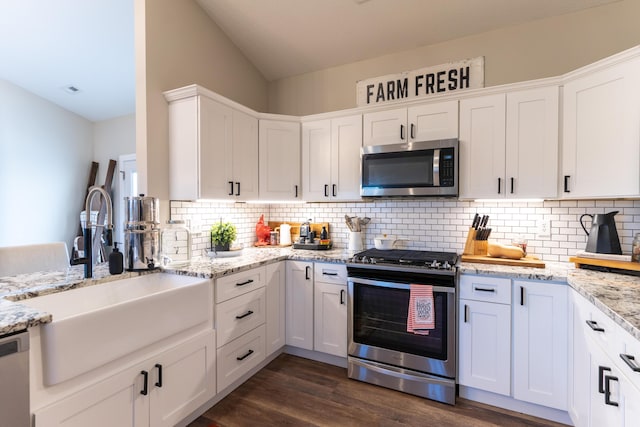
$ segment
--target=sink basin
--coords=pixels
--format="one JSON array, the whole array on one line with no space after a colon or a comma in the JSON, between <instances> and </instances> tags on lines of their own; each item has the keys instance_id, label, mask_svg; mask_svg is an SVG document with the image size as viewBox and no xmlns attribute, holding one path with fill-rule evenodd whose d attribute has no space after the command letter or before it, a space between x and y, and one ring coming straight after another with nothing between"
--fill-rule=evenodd
<instances>
[{"instance_id":1,"label":"sink basin","mask_svg":"<svg viewBox=\"0 0 640 427\"><path fill-rule=\"evenodd\" d=\"M199 325L212 325L213 301L211 280L184 276L158 273L140 276L38 297L21 301L25 305L51 313L53 318L52 323L41 325L41 337L44 383L51 386L84 373L180 332Z\"/></svg>"}]
</instances>

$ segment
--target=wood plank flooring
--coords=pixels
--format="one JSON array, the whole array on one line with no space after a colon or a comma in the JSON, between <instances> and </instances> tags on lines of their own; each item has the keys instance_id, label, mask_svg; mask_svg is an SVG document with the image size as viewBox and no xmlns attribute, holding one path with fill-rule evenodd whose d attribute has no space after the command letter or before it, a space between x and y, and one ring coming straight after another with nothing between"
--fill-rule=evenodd
<instances>
[{"instance_id":1,"label":"wood plank flooring","mask_svg":"<svg viewBox=\"0 0 640 427\"><path fill-rule=\"evenodd\" d=\"M383 426L387 427L412 426L440 426L467 427L510 426L549 427L562 425L458 398L456 405L452 406L383 388L347 378L345 369L286 354L282 354L249 380L192 423L188 427L280 426Z\"/></svg>"}]
</instances>

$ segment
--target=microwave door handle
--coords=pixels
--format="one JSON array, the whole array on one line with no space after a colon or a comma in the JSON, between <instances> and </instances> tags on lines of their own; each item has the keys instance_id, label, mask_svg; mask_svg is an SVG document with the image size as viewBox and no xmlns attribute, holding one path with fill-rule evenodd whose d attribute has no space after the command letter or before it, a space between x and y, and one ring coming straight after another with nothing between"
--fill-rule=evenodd
<instances>
[{"instance_id":1,"label":"microwave door handle","mask_svg":"<svg viewBox=\"0 0 640 427\"><path fill-rule=\"evenodd\" d=\"M440 185L439 169L440 157L440 149L434 149L433 152L433 186L435 187L439 187Z\"/></svg>"}]
</instances>

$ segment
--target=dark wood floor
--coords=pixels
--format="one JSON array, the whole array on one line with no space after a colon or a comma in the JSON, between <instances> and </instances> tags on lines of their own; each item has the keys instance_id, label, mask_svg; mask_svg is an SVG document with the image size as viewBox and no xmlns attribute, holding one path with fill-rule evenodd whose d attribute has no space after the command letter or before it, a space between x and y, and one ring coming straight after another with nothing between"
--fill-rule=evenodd
<instances>
[{"instance_id":1,"label":"dark wood floor","mask_svg":"<svg viewBox=\"0 0 640 427\"><path fill-rule=\"evenodd\" d=\"M283 354L276 359L195 421L188 427L277 426L459 426L469 427L504 426L526 426L537 427L562 425L458 398L455 407L357 381L348 379L345 369L289 355Z\"/></svg>"}]
</instances>

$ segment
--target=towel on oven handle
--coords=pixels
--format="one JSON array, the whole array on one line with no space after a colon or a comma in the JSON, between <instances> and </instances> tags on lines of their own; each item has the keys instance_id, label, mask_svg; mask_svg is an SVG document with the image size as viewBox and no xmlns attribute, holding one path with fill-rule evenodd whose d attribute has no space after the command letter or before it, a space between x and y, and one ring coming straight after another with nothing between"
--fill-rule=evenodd
<instances>
[{"instance_id":1,"label":"towel on oven handle","mask_svg":"<svg viewBox=\"0 0 640 427\"><path fill-rule=\"evenodd\" d=\"M433 295L433 289L431 285L410 284L410 294L407 324L407 332L423 335L428 335L430 330L435 329L435 307Z\"/></svg>"}]
</instances>

